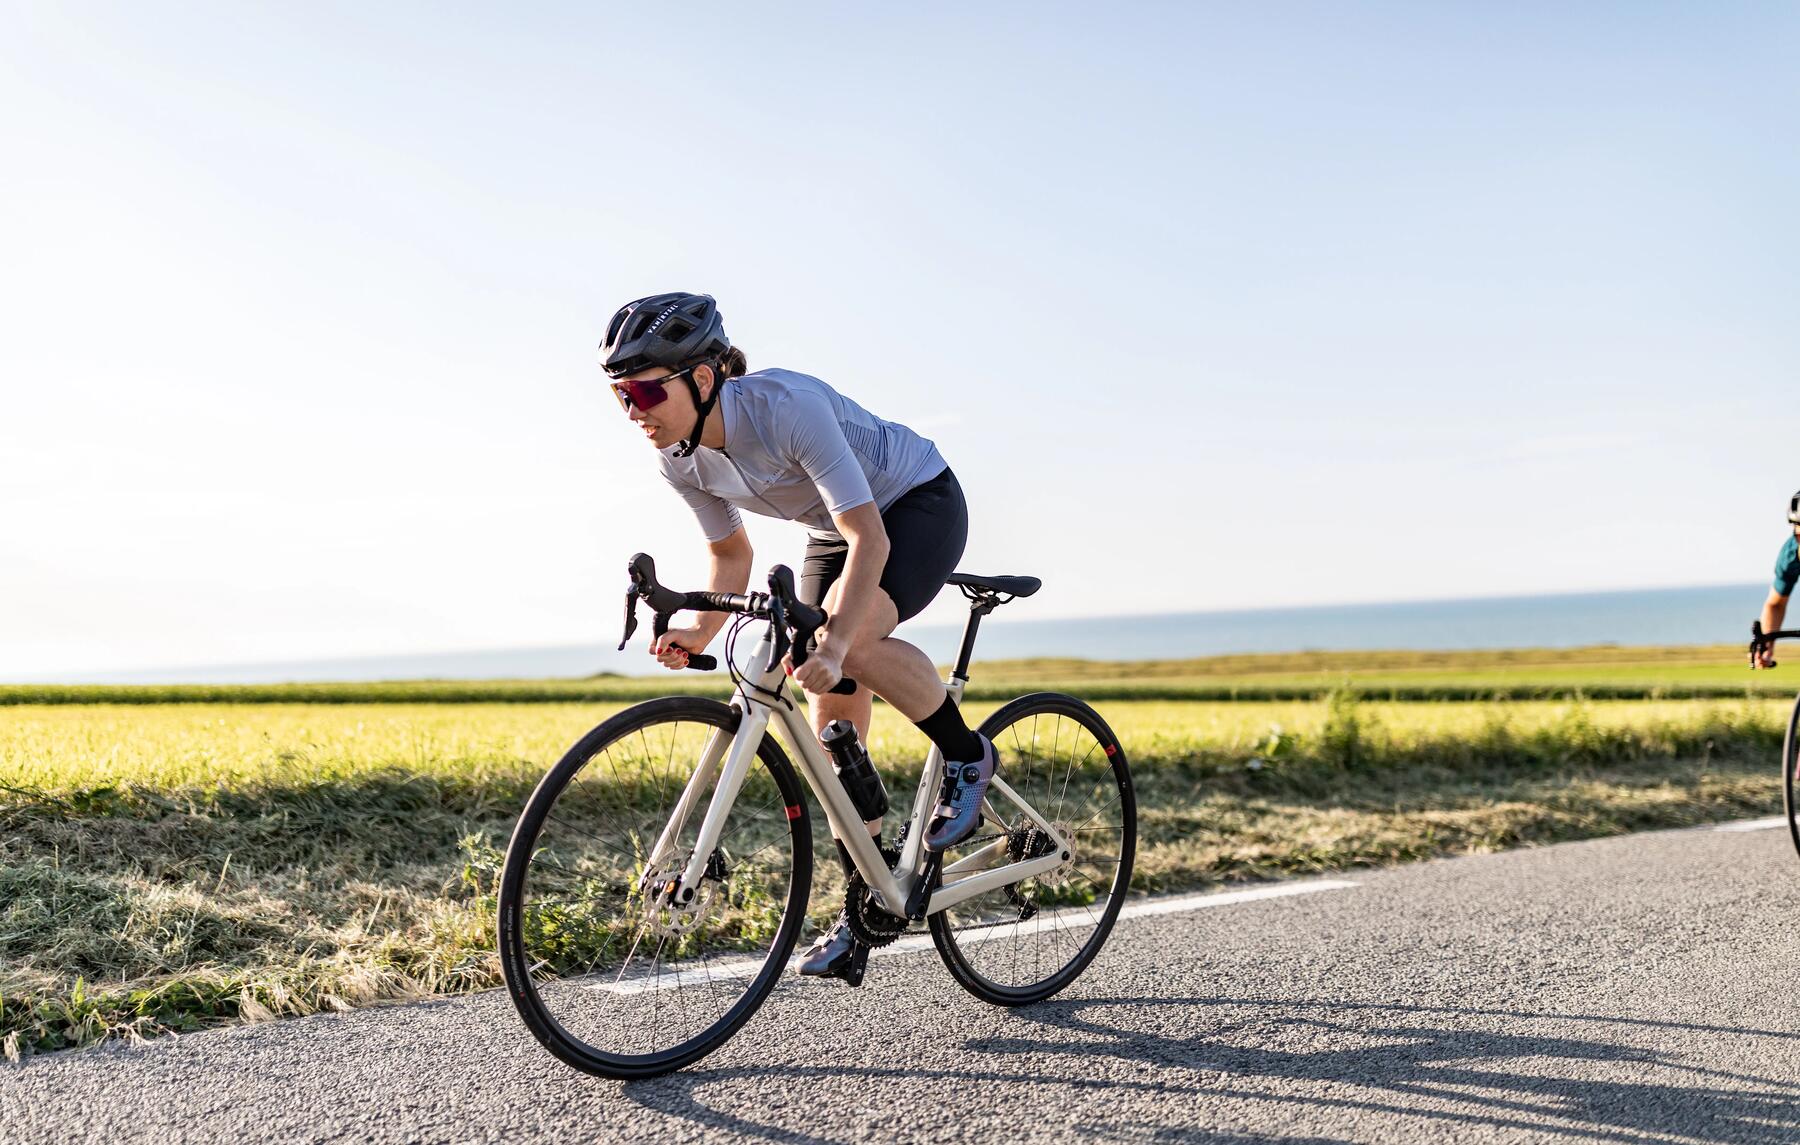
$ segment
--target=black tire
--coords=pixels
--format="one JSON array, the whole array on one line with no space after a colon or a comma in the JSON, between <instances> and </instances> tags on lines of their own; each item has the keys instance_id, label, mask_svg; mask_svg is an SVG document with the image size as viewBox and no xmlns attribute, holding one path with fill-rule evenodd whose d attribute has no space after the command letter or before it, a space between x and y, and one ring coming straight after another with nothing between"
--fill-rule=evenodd
<instances>
[{"instance_id":1,"label":"black tire","mask_svg":"<svg viewBox=\"0 0 1800 1145\"><path fill-rule=\"evenodd\" d=\"M718 1048L749 1019L782 975L804 919L812 872L810 822L796 775L774 737L765 734L715 854L720 872L703 880L701 908L689 916L660 907L642 890L644 863L710 736L735 733L739 717L723 703L695 697L670 697L639 704L603 722L574 745L537 786L520 817L506 855L497 903L498 950L509 994L530 1031L552 1054L579 1070L616 1079L646 1078L681 1068ZM706 806L704 795L678 841L678 868L687 855Z\"/></svg>"},{"instance_id":2,"label":"black tire","mask_svg":"<svg viewBox=\"0 0 1800 1145\"><path fill-rule=\"evenodd\" d=\"M970 993L993 1004L1015 1006L1041 1001L1064 989L1087 967L1109 935L1129 887L1135 851L1135 799L1126 757L1111 729L1091 707L1072 696L1038 692L1011 701L985 720L978 730L992 740L1001 757L999 775L1051 822L1067 827L1092 847L1078 845L1069 867L967 900L929 917L933 941L950 974ZM1023 816L1009 817L1003 802L990 794L990 805L1009 823L984 825L968 840L945 855L945 867L1004 836L1012 855L1022 857L1033 844L1029 822Z\"/></svg>"},{"instance_id":3,"label":"black tire","mask_svg":"<svg viewBox=\"0 0 1800 1145\"><path fill-rule=\"evenodd\" d=\"M1782 757L1783 761L1783 782L1784 810L1790 831L1790 837L1797 851L1800 852L1800 697L1797 697L1784 740Z\"/></svg>"}]
</instances>

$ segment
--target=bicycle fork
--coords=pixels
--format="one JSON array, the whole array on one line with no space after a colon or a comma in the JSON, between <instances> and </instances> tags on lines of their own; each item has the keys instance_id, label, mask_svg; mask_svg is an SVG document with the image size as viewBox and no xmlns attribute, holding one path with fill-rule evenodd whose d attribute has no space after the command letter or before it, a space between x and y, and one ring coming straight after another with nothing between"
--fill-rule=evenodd
<instances>
[{"instance_id":1,"label":"bicycle fork","mask_svg":"<svg viewBox=\"0 0 1800 1145\"><path fill-rule=\"evenodd\" d=\"M737 730L714 729L647 863L639 886L648 898L654 892L676 908L690 904L718 846L724 822L741 789L767 722L767 710L758 709L740 715ZM704 792L717 778L717 783L700 826L699 836L681 874L660 887L650 887L650 881L664 877L664 865L675 851L681 833Z\"/></svg>"}]
</instances>

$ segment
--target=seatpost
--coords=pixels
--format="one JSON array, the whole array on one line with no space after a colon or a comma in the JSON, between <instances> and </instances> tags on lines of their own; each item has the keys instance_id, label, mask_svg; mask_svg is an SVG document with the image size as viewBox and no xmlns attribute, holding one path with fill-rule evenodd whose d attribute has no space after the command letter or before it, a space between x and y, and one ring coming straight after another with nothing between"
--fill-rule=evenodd
<instances>
[{"instance_id":1,"label":"seatpost","mask_svg":"<svg viewBox=\"0 0 1800 1145\"><path fill-rule=\"evenodd\" d=\"M965 682L969 680L968 671L981 618L991 612L996 605L995 601L987 597L977 598L971 597L973 601L957 661L952 673L953 678Z\"/></svg>"}]
</instances>

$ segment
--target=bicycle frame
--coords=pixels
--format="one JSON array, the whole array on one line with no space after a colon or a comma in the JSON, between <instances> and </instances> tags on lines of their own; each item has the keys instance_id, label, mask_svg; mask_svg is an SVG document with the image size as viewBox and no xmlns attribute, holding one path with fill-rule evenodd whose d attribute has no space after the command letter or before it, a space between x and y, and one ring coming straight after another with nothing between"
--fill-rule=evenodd
<instances>
[{"instance_id":1,"label":"bicycle frame","mask_svg":"<svg viewBox=\"0 0 1800 1145\"><path fill-rule=\"evenodd\" d=\"M842 842L852 862L884 910L900 918L927 865L922 841L942 778L943 758L937 747L931 750L913 801L905 842L896 870L890 870L788 687L780 666L768 667L775 642L766 627L731 703L739 717L735 731L714 731L646 865L646 878L661 874L703 792L714 786L692 851L676 883L665 888L674 906L691 904L769 723L777 723L801 773L823 808L833 835ZM932 893L924 913L934 914L967 899L1055 869L1072 853L1070 839L995 775L984 810L991 822L1005 822L992 809L996 793L1018 808L1056 843L1047 854L1028 860L992 865L1008 856L1006 835L941 869L941 883ZM960 706L965 679L954 675L946 687ZM799 809L789 808L789 817L798 817Z\"/></svg>"}]
</instances>

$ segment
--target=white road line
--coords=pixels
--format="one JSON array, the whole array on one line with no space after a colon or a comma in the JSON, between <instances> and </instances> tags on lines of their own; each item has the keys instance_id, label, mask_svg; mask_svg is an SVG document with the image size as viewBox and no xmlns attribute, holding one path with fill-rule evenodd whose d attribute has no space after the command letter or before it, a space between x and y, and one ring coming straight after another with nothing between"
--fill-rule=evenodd
<instances>
[{"instance_id":1,"label":"white road line","mask_svg":"<svg viewBox=\"0 0 1800 1145\"><path fill-rule=\"evenodd\" d=\"M1126 905L1120 912L1120 919L1169 914L1229 905L1245 902L1355 888L1359 883L1341 880L1319 880L1306 882L1280 884L1246 890L1165 898L1153 898Z\"/></svg>"},{"instance_id":2,"label":"white road line","mask_svg":"<svg viewBox=\"0 0 1800 1145\"><path fill-rule=\"evenodd\" d=\"M1359 884L1341 879L1279 884L1245 890L1128 901L1118 915L1119 920L1175 914L1258 901L1355 888ZM688 983L727 981L755 976L763 964L761 959L744 958L703 966L666 964L657 975L591 985L585 988L606 993L631 995L670 989ZM1069 914L1052 918L1036 917L1026 922L959 933L958 943L964 945L1027 934L1032 935L1089 925L1090 916ZM885 952L915 952L931 949L934 943L928 934L908 935L881 949ZM790 968L801 959L797 954L790 962Z\"/></svg>"},{"instance_id":3,"label":"white road line","mask_svg":"<svg viewBox=\"0 0 1800 1145\"><path fill-rule=\"evenodd\" d=\"M1715 825L1711 829L1718 832L1748 832L1765 830L1787 826L1787 820L1784 815L1770 818L1736 821Z\"/></svg>"}]
</instances>

